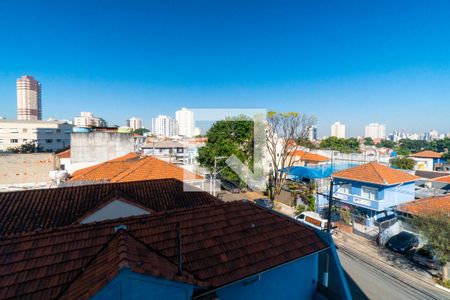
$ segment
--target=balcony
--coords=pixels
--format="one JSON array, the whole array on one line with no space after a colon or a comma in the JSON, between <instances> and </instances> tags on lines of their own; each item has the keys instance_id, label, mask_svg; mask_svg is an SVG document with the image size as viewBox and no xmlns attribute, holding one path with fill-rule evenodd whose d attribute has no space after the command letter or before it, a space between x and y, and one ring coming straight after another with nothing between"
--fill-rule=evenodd
<instances>
[{"instance_id":1,"label":"balcony","mask_svg":"<svg viewBox=\"0 0 450 300\"><path fill-rule=\"evenodd\" d=\"M363 197L359 195L340 193L342 192L338 192L334 194L335 198L337 198L342 201L342 202L361 207L366 208L377 211L381 211L386 209L384 200L373 200L366 198Z\"/></svg>"}]
</instances>

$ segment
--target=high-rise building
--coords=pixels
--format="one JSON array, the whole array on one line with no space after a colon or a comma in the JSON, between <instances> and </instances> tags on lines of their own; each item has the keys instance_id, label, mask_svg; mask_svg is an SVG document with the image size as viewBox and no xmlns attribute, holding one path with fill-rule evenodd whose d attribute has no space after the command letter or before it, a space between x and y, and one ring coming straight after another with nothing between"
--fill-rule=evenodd
<instances>
[{"instance_id":1,"label":"high-rise building","mask_svg":"<svg viewBox=\"0 0 450 300\"><path fill-rule=\"evenodd\" d=\"M181 110L176 111L176 119L178 127L178 134L182 136L188 137L192 137L194 135L195 125L194 113L186 108L182 108Z\"/></svg>"},{"instance_id":2,"label":"high-rise building","mask_svg":"<svg viewBox=\"0 0 450 300\"><path fill-rule=\"evenodd\" d=\"M102 127L106 126L106 123L102 118L96 117L90 112L82 112L81 111L80 116L74 118L73 124L78 127Z\"/></svg>"},{"instance_id":3,"label":"high-rise building","mask_svg":"<svg viewBox=\"0 0 450 300\"><path fill-rule=\"evenodd\" d=\"M143 124L141 119L136 117L133 117L128 120L127 121L127 126L135 130L143 128Z\"/></svg>"},{"instance_id":4,"label":"high-rise building","mask_svg":"<svg viewBox=\"0 0 450 300\"><path fill-rule=\"evenodd\" d=\"M36 80L31 76L25 75L17 79L16 83L17 91L17 120L42 120L42 113L41 86L40 82Z\"/></svg>"},{"instance_id":5,"label":"high-rise building","mask_svg":"<svg viewBox=\"0 0 450 300\"><path fill-rule=\"evenodd\" d=\"M386 136L385 125L376 123L371 123L365 127L365 137L369 137L373 139L385 139Z\"/></svg>"},{"instance_id":6,"label":"high-rise building","mask_svg":"<svg viewBox=\"0 0 450 300\"><path fill-rule=\"evenodd\" d=\"M170 117L165 115L160 115L157 117L152 119L152 133L158 136L168 137L177 135L176 134L176 121Z\"/></svg>"},{"instance_id":7,"label":"high-rise building","mask_svg":"<svg viewBox=\"0 0 450 300\"><path fill-rule=\"evenodd\" d=\"M345 138L346 136L346 128L345 124L343 124L339 122L335 122L335 123L331 125L331 136L337 137L340 138Z\"/></svg>"},{"instance_id":8,"label":"high-rise building","mask_svg":"<svg viewBox=\"0 0 450 300\"><path fill-rule=\"evenodd\" d=\"M308 131L308 139L311 141L316 141L317 139L317 126L314 125L310 127Z\"/></svg>"}]
</instances>

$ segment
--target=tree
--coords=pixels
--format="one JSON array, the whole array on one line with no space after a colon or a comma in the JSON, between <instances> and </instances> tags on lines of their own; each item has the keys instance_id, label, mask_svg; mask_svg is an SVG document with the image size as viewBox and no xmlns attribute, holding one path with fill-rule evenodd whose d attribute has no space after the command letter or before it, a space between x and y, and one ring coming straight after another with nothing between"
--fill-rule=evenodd
<instances>
[{"instance_id":1,"label":"tree","mask_svg":"<svg viewBox=\"0 0 450 300\"><path fill-rule=\"evenodd\" d=\"M360 146L358 140L355 138L343 139L345 138L338 138L333 136L322 140L319 146L322 149L329 149L346 153L359 152L360 150Z\"/></svg>"},{"instance_id":2,"label":"tree","mask_svg":"<svg viewBox=\"0 0 450 300\"><path fill-rule=\"evenodd\" d=\"M399 158L394 158L390 160L390 161L391 166L401 169L408 170L413 170L416 162L413 159L405 157L403 158L397 157Z\"/></svg>"},{"instance_id":3,"label":"tree","mask_svg":"<svg viewBox=\"0 0 450 300\"><path fill-rule=\"evenodd\" d=\"M149 130L145 128L142 128L138 129L134 130L134 131L133 133L141 135L145 135L143 134L149 132Z\"/></svg>"},{"instance_id":4,"label":"tree","mask_svg":"<svg viewBox=\"0 0 450 300\"><path fill-rule=\"evenodd\" d=\"M300 146L295 142L300 139L304 139L307 137L309 130L315 123L315 118L306 115L302 115L296 112L289 112L285 113L269 112L267 116L266 131L266 144L267 150L272 166L272 177L270 181L274 184L271 187L271 198L280 193L283 186L286 182L290 167L291 167L297 162L295 156L291 155L294 151L298 150Z\"/></svg>"},{"instance_id":5,"label":"tree","mask_svg":"<svg viewBox=\"0 0 450 300\"><path fill-rule=\"evenodd\" d=\"M39 146L37 146L37 143L33 141L32 142L28 142L18 146L14 147L9 147L7 148L7 152L18 153L22 153L20 154L27 153L31 153L40 152L41 150Z\"/></svg>"},{"instance_id":6,"label":"tree","mask_svg":"<svg viewBox=\"0 0 450 300\"><path fill-rule=\"evenodd\" d=\"M233 154L237 156L249 169L253 170L254 127L254 123L250 118L243 116L231 118L215 122L209 130L206 135L208 139L207 144L199 149L198 154L198 160L200 165L208 169L211 173L215 171L220 171L221 176L226 179L240 182L242 186L244 184L237 174L226 165L225 160ZM217 170L213 170L216 162Z\"/></svg>"},{"instance_id":7,"label":"tree","mask_svg":"<svg viewBox=\"0 0 450 300\"><path fill-rule=\"evenodd\" d=\"M375 145L374 144L374 142L372 138L371 137L367 137L365 138L364 139L364 145L369 146Z\"/></svg>"},{"instance_id":8,"label":"tree","mask_svg":"<svg viewBox=\"0 0 450 300\"><path fill-rule=\"evenodd\" d=\"M310 138L300 138L297 140L297 144L302 147L310 149L314 149L318 148L308 139Z\"/></svg>"},{"instance_id":9,"label":"tree","mask_svg":"<svg viewBox=\"0 0 450 300\"><path fill-rule=\"evenodd\" d=\"M434 249L439 260L444 267L450 259L450 217L448 212L441 211L437 211L437 210L427 214L421 215L415 215L412 219L412 223L418 231L426 240L429 245ZM446 268L444 268L444 280L448 280L448 274L445 272Z\"/></svg>"},{"instance_id":10,"label":"tree","mask_svg":"<svg viewBox=\"0 0 450 300\"><path fill-rule=\"evenodd\" d=\"M396 143L392 141L388 140L381 140L377 145L376 143L376 147L380 148L383 147L387 148L392 149L396 146Z\"/></svg>"}]
</instances>

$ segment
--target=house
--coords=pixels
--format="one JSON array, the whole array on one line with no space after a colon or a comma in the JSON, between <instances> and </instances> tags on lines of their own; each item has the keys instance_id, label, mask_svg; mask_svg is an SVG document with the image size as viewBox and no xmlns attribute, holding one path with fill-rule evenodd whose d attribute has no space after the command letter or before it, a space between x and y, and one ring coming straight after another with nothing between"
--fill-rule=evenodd
<instances>
[{"instance_id":1,"label":"house","mask_svg":"<svg viewBox=\"0 0 450 300\"><path fill-rule=\"evenodd\" d=\"M332 239L320 232L307 227L293 219L259 207L249 202L233 202L125 218L87 224L77 224L61 228L5 237L0 240L0 269L0 299L18 298L41 299L251 299L352 299ZM69 211L69 218L74 219Z\"/></svg>"},{"instance_id":2,"label":"house","mask_svg":"<svg viewBox=\"0 0 450 300\"><path fill-rule=\"evenodd\" d=\"M420 199L413 202L406 203L398 206L397 211L404 216L424 215L433 214L437 212L441 212L446 213L450 218L450 195L441 195L443 196L432 197Z\"/></svg>"},{"instance_id":3,"label":"house","mask_svg":"<svg viewBox=\"0 0 450 300\"><path fill-rule=\"evenodd\" d=\"M445 159L442 158L443 154L433 151L429 150L425 150L414 154L409 155L416 163L415 168L416 170L429 171L436 171L443 170L444 162L445 164Z\"/></svg>"},{"instance_id":4,"label":"house","mask_svg":"<svg viewBox=\"0 0 450 300\"><path fill-rule=\"evenodd\" d=\"M352 212L363 217L366 226L372 226L375 221L390 214L393 208L400 204L415 200L415 181L419 179L417 176L379 164L375 162L371 162L331 174L334 185L334 195L341 203L350 207Z\"/></svg>"},{"instance_id":5,"label":"house","mask_svg":"<svg viewBox=\"0 0 450 300\"><path fill-rule=\"evenodd\" d=\"M145 155L151 155L170 162L173 163L183 164L186 159L187 159L188 155L188 147L182 143L177 141L167 140L156 140L153 138L148 138L146 143L140 147Z\"/></svg>"},{"instance_id":6,"label":"house","mask_svg":"<svg viewBox=\"0 0 450 300\"><path fill-rule=\"evenodd\" d=\"M330 160L329 158L322 155L304 151L302 150L296 150L291 153L292 161L293 161L295 166L308 166L321 165L329 162Z\"/></svg>"},{"instance_id":7,"label":"house","mask_svg":"<svg viewBox=\"0 0 450 300\"><path fill-rule=\"evenodd\" d=\"M92 166L74 172L69 182L79 181L96 182L100 181L107 182L123 182L147 180L173 178L183 181L193 181L198 180L203 181L203 177L180 167L152 156L144 156L134 153L129 153L123 156Z\"/></svg>"},{"instance_id":8,"label":"house","mask_svg":"<svg viewBox=\"0 0 450 300\"><path fill-rule=\"evenodd\" d=\"M193 189L186 192L184 183L175 179L161 179L154 180L95 184L47 189L21 191L0 193L0 237L27 232L35 233L44 230L55 229L66 226L139 215L151 215L155 213L185 208L191 208L217 204L223 202L207 193Z\"/></svg>"}]
</instances>

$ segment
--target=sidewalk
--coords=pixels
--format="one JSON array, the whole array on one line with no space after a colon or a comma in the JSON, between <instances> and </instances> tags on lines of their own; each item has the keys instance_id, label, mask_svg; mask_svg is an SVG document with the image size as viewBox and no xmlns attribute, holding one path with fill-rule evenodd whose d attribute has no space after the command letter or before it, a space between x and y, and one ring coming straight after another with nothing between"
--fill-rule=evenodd
<instances>
[{"instance_id":1,"label":"sidewalk","mask_svg":"<svg viewBox=\"0 0 450 300\"><path fill-rule=\"evenodd\" d=\"M378 263L386 264L416 279L435 285L436 283L430 273L429 273L424 269L411 262L407 257L389 250L383 247L379 247L374 241L371 241L357 235L340 231L336 231L333 237L336 245L344 249L358 254Z\"/></svg>"}]
</instances>

